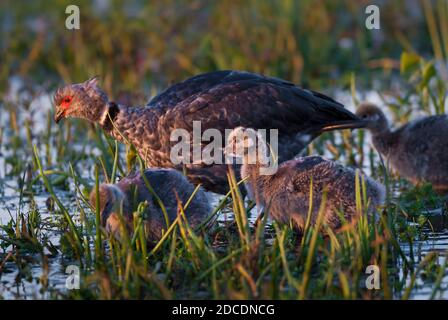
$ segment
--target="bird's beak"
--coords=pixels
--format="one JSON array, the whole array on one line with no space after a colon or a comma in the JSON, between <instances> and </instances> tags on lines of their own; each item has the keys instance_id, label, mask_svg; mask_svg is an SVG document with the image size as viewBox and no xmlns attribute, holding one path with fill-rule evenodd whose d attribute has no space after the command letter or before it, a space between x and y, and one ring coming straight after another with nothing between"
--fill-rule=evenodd
<instances>
[{"instance_id":1,"label":"bird's beak","mask_svg":"<svg viewBox=\"0 0 448 320\"><path fill-rule=\"evenodd\" d=\"M54 115L54 120L57 124L63 117L64 119L64 110L60 109L58 111L57 109L55 116Z\"/></svg>"}]
</instances>

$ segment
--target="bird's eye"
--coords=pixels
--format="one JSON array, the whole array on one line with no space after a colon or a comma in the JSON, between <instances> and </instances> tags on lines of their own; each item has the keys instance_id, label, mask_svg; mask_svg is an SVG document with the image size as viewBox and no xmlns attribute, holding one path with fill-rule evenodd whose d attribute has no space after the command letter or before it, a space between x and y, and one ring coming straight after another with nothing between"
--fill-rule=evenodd
<instances>
[{"instance_id":1,"label":"bird's eye","mask_svg":"<svg viewBox=\"0 0 448 320\"><path fill-rule=\"evenodd\" d=\"M65 97L63 101L66 103L70 103L71 101L71 97L67 96L68 97Z\"/></svg>"}]
</instances>

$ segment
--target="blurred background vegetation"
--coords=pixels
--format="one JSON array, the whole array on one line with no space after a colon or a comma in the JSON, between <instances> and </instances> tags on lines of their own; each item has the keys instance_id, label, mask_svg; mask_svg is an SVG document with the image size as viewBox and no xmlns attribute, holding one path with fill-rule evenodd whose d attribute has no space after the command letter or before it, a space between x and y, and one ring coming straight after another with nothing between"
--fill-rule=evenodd
<instances>
[{"instance_id":1,"label":"blurred background vegetation","mask_svg":"<svg viewBox=\"0 0 448 320\"><path fill-rule=\"evenodd\" d=\"M321 89L329 85L345 86L349 84L350 74L355 73L362 83L368 85L372 79L393 79L389 76L400 69L400 54L405 51L432 57L437 49L444 57L443 44L438 48L432 41L431 22L436 25L435 36L448 41L447 23L448 1L390 0L340 0L333 1L311 0L236 0L210 1L204 0L182 1L175 0L151 1L98 0L92 1L27 1L1 0L0 5L0 91L5 90L10 75L19 75L36 83L46 83L52 88L64 82L82 81L93 75L100 75L106 90L116 96L121 92L143 92L152 94L166 85L197 73L221 69L237 69L263 73L291 80L304 86ZM80 30L66 30L65 25L65 7L71 4L79 5L82 24ZM367 30L365 26L365 7L371 4L378 5L381 11L381 30Z\"/></svg>"}]
</instances>

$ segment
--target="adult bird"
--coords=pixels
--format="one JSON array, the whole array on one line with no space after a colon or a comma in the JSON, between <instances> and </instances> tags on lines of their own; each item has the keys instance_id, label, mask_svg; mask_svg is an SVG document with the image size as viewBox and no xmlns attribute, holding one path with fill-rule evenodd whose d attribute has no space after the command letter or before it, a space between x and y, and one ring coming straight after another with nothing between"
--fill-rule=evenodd
<instances>
[{"instance_id":1,"label":"adult bird","mask_svg":"<svg viewBox=\"0 0 448 320\"><path fill-rule=\"evenodd\" d=\"M370 103L363 103L357 109L356 114L361 118L366 121L366 127L370 132L372 136L372 141L374 146L396 173L417 185L426 182L431 183L435 191L442 194L448 194L448 114L423 117L405 124L395 129L390 128L387 118L378 106Z\"/></svg>"},{"instance_id":2,"label":"adult bird","mask_svg":"<svg viewBox=\"0 0 448 320\"><path fill-rule=\"evenodd\" d=\"M311 141L325 131L364 127L364 122L333 99L322 94L309 90L302 89L287 81L252 73L228 70L213 72L198 75L170 87L155 97L143 108L124 106L111 102L97 84L97 80L93 78L83 83L67 85L57 90L54 96L54 102L56 106L55 121L70 117L81 118L100 125L107 134L122 142L133 144L141 156L149 167L168 167L186 171L188 177L194 183L200 183L208 190L223 194L228 191L227 174L227 165L184 159L183 163L176 163L171 156L171 149L178 142L169 140L174 129L182 129L192 137L193 131L193 121L199 121L202 132L212 128L221 133L222 137L217 143L223 146L225 142L225 129L232 129L239 126L258 129L278 129L279 162L293 158ZM197 143L203 148L211 142L202 140ZM222 150L218 151L222 158Z\"/></svg>"}]
</instances>

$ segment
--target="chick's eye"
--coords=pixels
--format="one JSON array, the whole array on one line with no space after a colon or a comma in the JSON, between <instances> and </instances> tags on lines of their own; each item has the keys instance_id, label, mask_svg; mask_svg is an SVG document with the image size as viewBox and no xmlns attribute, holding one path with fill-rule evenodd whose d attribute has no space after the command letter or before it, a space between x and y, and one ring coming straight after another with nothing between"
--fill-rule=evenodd
<instances>
[{"instance_id":1,"label":"chick's eye","mask_svg":"<svg viewBox=\"0 0 448 320\"><path fill-rule=\"evenodd\" d=\"M63 101L64 102L66 103L70 103L71 101L71 97L68 97L68 96L64 98Z\"/></svg>"}]
</instances>

